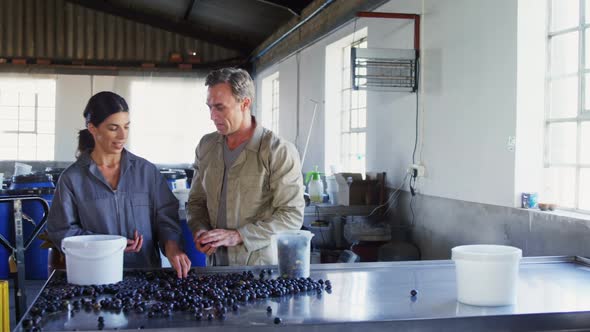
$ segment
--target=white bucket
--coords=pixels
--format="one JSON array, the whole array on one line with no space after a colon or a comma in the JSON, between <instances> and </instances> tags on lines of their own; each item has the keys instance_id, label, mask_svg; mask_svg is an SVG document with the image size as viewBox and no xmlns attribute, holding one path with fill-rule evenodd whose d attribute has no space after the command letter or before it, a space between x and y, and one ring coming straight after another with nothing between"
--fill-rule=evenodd
<instances>
[{"instance_id":1,"label":"white bucket","mask_svg":"<svg viewBox=\"0 0 590 332\"><path fill-rule=\"evenodd\" d=\"M519 264L522 255L522 250L514 247L498 245L466 245L452 248L452 258L455 263L456 269L458 301L468 305L485 306L496 306L511 305L516 302L517 285Z\"/></svg>"},{"instance_id":2,"label":"white bucket","mask_svg":"<svg viewBox=\"0 0 590 332\"><path fill-rule=\"evenodd\" d=\"M127 242L127 238L116 235L83 235L81 236L74 236L63 239L62 244L62 250L66 256L66 266L68 283L79 285L98 285L116 283L122 280L123 276L123 255Z\"/></svg>"}]
</instances>

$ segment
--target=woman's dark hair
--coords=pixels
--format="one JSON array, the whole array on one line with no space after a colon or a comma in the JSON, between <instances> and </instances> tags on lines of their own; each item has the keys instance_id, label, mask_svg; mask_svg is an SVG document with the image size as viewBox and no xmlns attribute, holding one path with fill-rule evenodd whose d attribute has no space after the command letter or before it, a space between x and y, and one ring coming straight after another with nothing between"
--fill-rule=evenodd
<instances>
[{"instance_id":1,"label":"woman's dark hair","mask_svg":"<svg viewBox=\"0 0 590 332\"><path fill-rule=\"evenodd\" d=\"M124 98L112 92L104 91L96 94L90 98L86 107L83 113L85 120L86 128L91 122L96 128L107 118L111 115L120 112L128 112L129 110L128 106ZM79 131L78 142L78 150L76 156L79 157L82 153L92 151L95 145L94 138L87 128Z\"/></svg>"}]
</instances>

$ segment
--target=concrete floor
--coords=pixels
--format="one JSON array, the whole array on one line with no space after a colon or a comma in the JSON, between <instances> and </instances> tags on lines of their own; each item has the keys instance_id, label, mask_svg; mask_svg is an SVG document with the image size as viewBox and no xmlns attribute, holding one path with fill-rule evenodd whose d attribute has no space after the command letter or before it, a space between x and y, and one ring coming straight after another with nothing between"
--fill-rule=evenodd
<instances>
[{"instance_id":1,"label":"concrete floor","mask_svg":"<svg viewBox=\"0 0 590 332\"><path fill-rule=\"evenodd\" d=\"M27 308L34 301L43 285L45 284L46 280L25 280L25 291L27 304ZM12 331L18 322L16 321L15 312L14 286L14 283L11 279L9 282L10 292L9 291L10 314L10 330Z\"/></svg>"}]
</instances>

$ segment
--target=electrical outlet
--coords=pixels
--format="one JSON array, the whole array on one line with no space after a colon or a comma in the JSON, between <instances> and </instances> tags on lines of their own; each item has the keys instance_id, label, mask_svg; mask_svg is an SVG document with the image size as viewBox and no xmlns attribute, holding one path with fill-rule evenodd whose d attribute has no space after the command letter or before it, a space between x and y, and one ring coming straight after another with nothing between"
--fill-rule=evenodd
<instances>
[{"instance_id":1,"label":"electrical outlet","mask_svg":"<svg viewBox=\"0 0 590 332\"><path fill-rule=\"evenodd\" d=\"M409 171L411 176L420 177L425 177L425 169L424 165L418 164L411 164L409 167L408 171Z\"/></svg>"}]
</instances>

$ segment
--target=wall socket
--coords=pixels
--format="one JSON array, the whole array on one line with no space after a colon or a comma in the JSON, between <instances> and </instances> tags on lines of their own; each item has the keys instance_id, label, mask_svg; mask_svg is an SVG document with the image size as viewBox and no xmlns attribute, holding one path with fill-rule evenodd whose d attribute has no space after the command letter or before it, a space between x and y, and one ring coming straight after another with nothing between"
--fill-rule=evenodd
<instances>
[{"instance_id":1,"label":"wall socket","mask_svg":"<svg viewBox=\"0 0 590 332\"><path fill-rule=\"evenodd\" d=\"M424 165L418 164L411 164L408 169L408 172L410 172L411 176L421 177L425 177L425 169Z\"/></svg>"}]
</instances>

